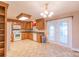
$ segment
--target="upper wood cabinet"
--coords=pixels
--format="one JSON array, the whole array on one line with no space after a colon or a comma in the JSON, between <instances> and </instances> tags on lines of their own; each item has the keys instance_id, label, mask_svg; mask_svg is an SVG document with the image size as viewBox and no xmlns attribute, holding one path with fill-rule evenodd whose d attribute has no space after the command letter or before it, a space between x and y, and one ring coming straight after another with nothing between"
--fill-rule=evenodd
<instances>
[{"instance_id":1,"label":"upper wood cabinet","mask_svg":"<svg viewBox=\"0 0 79 59\"><path fill-rule=\"evenodd\" d=\"M44 30L45 28L45 22L43 18L39 19L37 19L36 22L36 26L38 30Z\"/></svg>"},{"instance_id":2,"label":"upper wood cabinet","mask_svg":"<svg viewBox=\"0 0 79 59\"><path fill-rule=\"evenodd\" d=\"M26 22L21 22L21 29L26 29Z\"/></svg>"},{"instance_id":3,"label":"upper wood cabinet","mask_svg":"<svg viewBox=\"0 0 79 59\"><path fill-rule=\"evenodd\" d=\"M31 30L32 28L32 22L23 22L21 26L23 28L21 29L27 30Z\"/></svg>"},{"instance_id":4,"label":"upper wood cabinet","mask_svg":"<svg viewBox=\"0 0 79 59\"><path fill-rule=\"evenodd\" d=\"M32 28L32 22L28 22L26 23L27 29L27 30L31 30Z\"/></svg>"}]
</instances>

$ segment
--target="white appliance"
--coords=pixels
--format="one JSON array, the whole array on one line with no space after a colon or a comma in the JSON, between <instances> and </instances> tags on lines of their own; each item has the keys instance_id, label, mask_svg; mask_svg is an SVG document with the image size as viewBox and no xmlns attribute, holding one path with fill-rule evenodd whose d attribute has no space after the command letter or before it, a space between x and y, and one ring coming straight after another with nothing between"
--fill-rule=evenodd
<instances>
[{"instance_id":1,"label":"white appliance","mask_svg":"<svg viewBox=\"0 0 79 59\"><path fill-rule=\"evenodd\" d=\"M37 33L33 33L33 40L36 41L37 41ZM33 28L34 32L35 31L37 30L35 25Z\"/></svg>"},{"instance_id":2,"label":"white appliance","mask_svg":"<svg viewBox=\"0 0 79 59\"><path fill-rule=\"evenodd\" d=\"M37 34L35 33L33 33L33 40L36 41L37 41Z\"/></svg>"},{"instance_id":3,"label":"white appliance","mask_svg":"<svg viewBox=\"0 0 79 59\"><path fill-rule=\"evenodd\" d=\"M13 25L13 28L14 40L15 41L21 40L21 32L20 29L21 31L21 26L19 25Z\"/></svg>"}]
</instances>

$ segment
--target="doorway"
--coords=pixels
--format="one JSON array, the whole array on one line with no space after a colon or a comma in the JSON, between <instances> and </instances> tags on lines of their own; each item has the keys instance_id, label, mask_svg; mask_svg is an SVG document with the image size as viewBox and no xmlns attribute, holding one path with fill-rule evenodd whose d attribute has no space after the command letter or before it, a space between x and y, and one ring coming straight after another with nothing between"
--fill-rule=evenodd
<instances>
[{"instance_id":1,"label":"doorway","mask_svg":"<svg viewBox=\"0 0 79 59\"><path fill-rule=\"evenodd\" d=\"M65 18L56 20L48 21L47 24L48 37L48 41L54 42L61 45L66 47L70 47L72 42L72 38L71 40L72 34L71 35L72 29L72 17L67 17L69 18Z\"/></svg>"}]
</instances>

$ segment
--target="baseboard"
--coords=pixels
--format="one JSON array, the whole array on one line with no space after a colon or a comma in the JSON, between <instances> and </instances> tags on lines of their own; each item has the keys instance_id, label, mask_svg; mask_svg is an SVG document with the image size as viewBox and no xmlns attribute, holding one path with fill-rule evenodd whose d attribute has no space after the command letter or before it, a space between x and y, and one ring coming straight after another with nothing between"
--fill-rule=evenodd
<instances>
[{"instance_id":1,"label":"baseboard","mask_svg":"<svg viewBox=\"0 0 79 59\"><path fill-rule=\"evenodd\" d=\"M72 48L73 51L75 51L79 52L79 49L75 48Z\"/></svg>"},{"instance_id":2,"label":"baseboard","mask_svg":"<svg viewBox=\"0 0 79 59\"><path fill-rule=\"evenodd\" d=\"M51 40L48 40L48 42L49 42L60 45L61 46L62 46L64 45L62 45ZM71 47L70 49L74 51L79 52L79 49L75 48L73 48ZM65 46L63 47L70 48Z\"/></svg>"},{"instance_id":3,"label":"baseboard","mask_svg":"<svg viewBox=\"0 0 79 59\"><path fill-rule=\"evenodd\" d=\"M47 41L50 42L61 46L66 48L70 48L67 46L54 41L50 40Z\"/></svg>"}]
</instances>

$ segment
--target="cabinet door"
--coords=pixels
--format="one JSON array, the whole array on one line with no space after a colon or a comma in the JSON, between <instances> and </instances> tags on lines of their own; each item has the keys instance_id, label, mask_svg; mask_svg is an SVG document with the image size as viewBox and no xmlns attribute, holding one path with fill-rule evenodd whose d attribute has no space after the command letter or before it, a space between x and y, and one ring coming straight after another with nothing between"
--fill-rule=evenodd
<instances>
[{"instance_id":1,"label":"cabinet door","mask_svg":"<svg viewBox=\"0 0 79 59\"><path fill-rule=\"evenodd\" d=\"M28 30L31 30L32 28L31 22L28 22L27 25Z\"/></svg>"},{"instance_id":2,"label":"cabinet door","mask_svg":"<svg viewBox=\"0 0 79 59\"><path fill-rule=\"evenodd\" d=\"M40 43L42 43L42 36L39 32L37 35L37 41Z\"/></svg>"},{"instance_id":3,"label":"cabinet door","mask_svg":"<svg viewBox=\"0 0 79 59\"><path fill-rule=\"evenodd\" d=\"M21 25L21 29L24 29L24 23L22 21Z\"/></svg>"},{"instance_id":4,"label":"cabinet door","mask_svg":"<svg viewBox=\"0 0 79 59\"><path fill-rule=\"evenodd\" d=\"M30 22L26 22L25 25L24 25L26 30L31 30L32 28L32 23Z\"/></svg>"},{"instance_id":5,"label":"cabinet door","mask_svg":"<svg viewBox=\"0 0 79 59\"><path fill-rule=\"evenodd\" d=\"M27 37L27 33L22 33L22 40L23 40L27 39L28 35Z\"/></svg>"},{"instance_id":6,"label":"cabinet door","mask_svg":"<svg viewBox=\"0 0 79 59\"><path fill-rule=\"evenodd\" d=\"M21 24L21 28L25 30L27 29L27 22L22 22Z\"/></svg>"},{"instance_id":7,"label":"cabinet door","mask_svg":"<svg viewBox=\"0 0 79 59\"><path fill-rule=\"evenodd\" d=\"M44 19L37 19L36 21L36 25L37 29L42 30L44 30L45 26L44 28L45 23L44 25Z\"/></svg>"},{"instance_id":8,"label":"cabinet door","mask_svg":"<svg viewBox=\"0 0 79 59\"><path fill-rule=\"evenodd\" d=\"M33 40L33 35L30 31L28 34L28 39Z\"/></svg>"},{"instance_id":9,"label":"cabinet door","mask_svg":"<svg viewBox=\"0 0 79 59\"><path fill-rule=\"evenodd\" d=\"M24 33L22 33L21 37L22 35L22 40L26 39L24 37Z\"/></svg>"},{"instance_id":10,"label":"cabinet door","mask_svg":"<svg viewBox=\"0 0 79 59\"><path fill-rule=\"evenodd\" d=\"M22 33L22 37L23 41L24 39L28 39L33 40L33 34L29 32L24 32L26 33Z\"/></svg>"}]
</instances>

